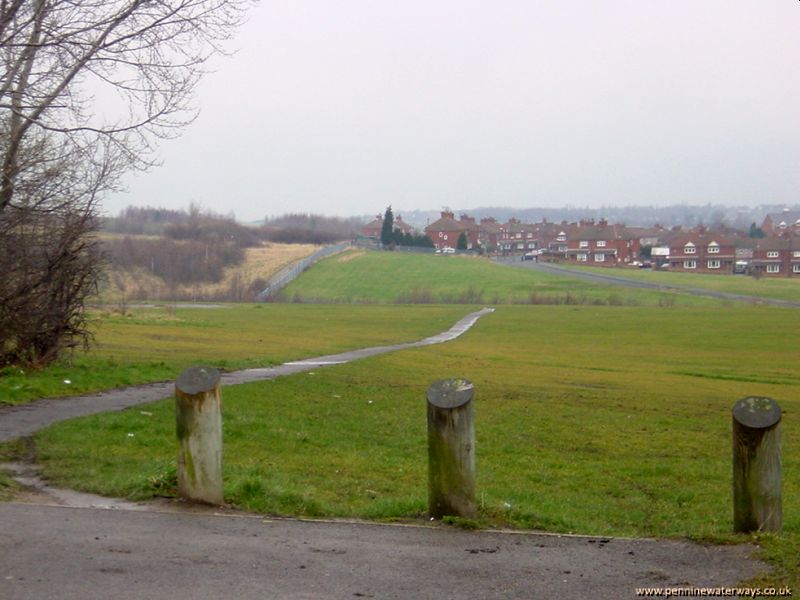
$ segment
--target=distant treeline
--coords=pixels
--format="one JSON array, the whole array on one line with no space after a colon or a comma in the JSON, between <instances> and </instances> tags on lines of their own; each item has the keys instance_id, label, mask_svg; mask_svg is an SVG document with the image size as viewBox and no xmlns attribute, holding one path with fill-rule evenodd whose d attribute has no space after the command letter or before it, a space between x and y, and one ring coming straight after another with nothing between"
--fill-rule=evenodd
<instances>
[{"instance_id":1,"label":"distant treeline","mask_svg":"<svg viewBox=\"0 0 800 600\"><path fill-rule=\"evenodd\" d=\"M362 225L361 219L351 217L346 219L309 214L303 214L295 213L273 218L266 217L262 231L266 240L282 243L330 244L355 238Z\"/></svg>"},{"instance_id":2,"label":"distant treeline","mask_svg":"<svg viewBox=\"0 0 800 600\"><path fill-rule=\"evenodd\" d=\"M164 236L176 240L218 239L235 240L242 245L249 246L265 241L280 243L330 244L354 238L363 224L359 218L342 218L296 213L266 219L261 227L239 225L232 216L225 216L191 206L189 211L147 207L131 207L125 209L116 217L105 219L103 226L104 231L123 234Z\"/></svg>"},{"instance_id":3,"label":"distant treeline","mask_svg":"<svg viewBox=\"0 0 800 600\"><path fill-rule=\"evenodd\" d=\"M163 279L167 286L203 283L217 283L222 280L225 268L243 263L246 248L258 246L264 242L289 243L329 244L354 238L362 223L357 219L345 219L303 214L291 214L266 220L264 226L247 226L237 223L232 216L225 216L191 206L188 211L148 207L129 207L114 218L107 218L102 229L107 232L125 234L122 239L112 239L105 242L105 250L113 269L121 272L143 270Z\"/></svg>"}]
</instances>

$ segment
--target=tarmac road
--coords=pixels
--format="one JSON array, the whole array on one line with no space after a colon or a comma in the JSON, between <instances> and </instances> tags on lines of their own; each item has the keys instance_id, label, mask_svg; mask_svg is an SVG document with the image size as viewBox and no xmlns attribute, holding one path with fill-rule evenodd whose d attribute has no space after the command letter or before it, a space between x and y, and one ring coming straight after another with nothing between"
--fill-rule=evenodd
<instances>
[{"instance_id":1,"label":"tarmac road","mask_svg":"<svg viewBox=\"0 0 800 600\"><path fill-rule=\"evenodd\" d=\"M540 263L536 261L522 261L518 258L499 258L496 262L519 268L536 270L562 276L575 278L602 284L645 289L654 289L666 292L679 292L725 300L763 304L796 308L800 307L800 302L789 301L743 295L675 285L665 285L649 282L634 280L609 274L578 271L550 263Z\"/></svg>"},{"instance_id":2,"label":"tarmac road","mask_svg":"<svg viewBox=\"0 0 800 600\"><path fill-rule=\"evenodd\" d=\"M639 587L729 587L765 569L764 565L748 558L752 546L705 546L679 541L618 539L468 531L445 528L266 519L262 517L55 507L8 503L0 505L0 598L9 600L274 599L504 599L557 598L567 600L593 598L636 598Z\"/></svg>"}]
</instances>

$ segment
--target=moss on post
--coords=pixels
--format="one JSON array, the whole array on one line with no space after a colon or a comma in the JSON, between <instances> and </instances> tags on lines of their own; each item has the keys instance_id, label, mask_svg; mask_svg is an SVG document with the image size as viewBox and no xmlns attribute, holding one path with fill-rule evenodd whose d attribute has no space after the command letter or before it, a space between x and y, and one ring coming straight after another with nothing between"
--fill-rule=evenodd
<instances>
[{"instance_id":1,"label":"moss on post","mask_svg":"<svg viewBox=\"0 0 800 600\"><path fill-rule=\"evenodd\" d=\"M429 513L431 517L440 518L447 516L472 517L476 516L475 495L475 442L472 401L474 394L474 387L470 382L462 379L452 379L435 382L427 391L428 450L429 458Z\"/></svg>"},{"instance_id":2,"label":"moss on post","mask_svg":"<svg viewBox=\"0 0 800 600\"><path fill-rule=\"evenodd\" d=\"M734 532L766 531L779 532L782 527L781 460L781 410L773 399L762 397L747 397L737 402L733 409L733 484Z\"/></svg>"},{"instance_id":3,"label":"moss on post","mask_svg":"<svg viewBox=\"0 0 800 600\"><path fill-rule=\"evenodd\" d=\"M191 367L183 372L176 382L176 432L178 447L177 472L179 497L192 501L218 505L223 503L222 456L222 436L220 375L217 370L209 367Z\"/></svg>"}]
</instances>

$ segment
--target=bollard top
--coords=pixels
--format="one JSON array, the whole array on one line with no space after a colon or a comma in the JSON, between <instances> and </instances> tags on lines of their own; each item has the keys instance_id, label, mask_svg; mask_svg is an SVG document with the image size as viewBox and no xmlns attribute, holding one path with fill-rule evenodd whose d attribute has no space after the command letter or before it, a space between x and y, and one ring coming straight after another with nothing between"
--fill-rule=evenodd
<instances>
[{"instance_id":1,"label":"bollard top","mask_svg":"<svg viewBox=\"0 0 800 600\"><path fill-rule=\"evenodd\" d=\"M776 402L770 398L751 396L739 400L734 406L732 411L734 420L740 424L753 429L766 429L771 427L778 423L781 419L782 413L780 408Z\"/></svg>"},{"instance_id":2,"label":"bollard top","mask_svg":"<svg viewBox=\"0 0 800 600\"><path fill-rule=\"evenodd\" d=\"M472 400L474 393L474 387L472 383L465 379L447 379L434 382L429 388L426 395L429 403L439 408L447 409L460 407Z\"/></svg>"},{"instance_id":3,"label":"bollard top","mask_svg":"<svg viewBox=\"0 0 800 600\"><path fill-rule=\"evenodd\" d=\"M216 368L204 366L193 366L183 371L178 378L176 382L176 388L185 394L190 395L211 391L217 386L220 380L220 373Z\"/></svg>"}]
</instances>

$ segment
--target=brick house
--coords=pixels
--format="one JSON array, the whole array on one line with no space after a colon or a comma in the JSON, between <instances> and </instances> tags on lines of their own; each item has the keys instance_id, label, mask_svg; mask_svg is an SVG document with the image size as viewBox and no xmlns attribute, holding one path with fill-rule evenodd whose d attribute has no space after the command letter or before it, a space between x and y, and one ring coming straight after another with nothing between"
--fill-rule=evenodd
<instances>
[{"instance_id":1,"label":"brick house","mask_svg":"<svg viewBox=\"0 0 800 600\"><path fill-rule=\"evenodd\" d=\"M800 236L796 235L776 236L754 240L750 265L751 272L757 272L766 276L785 277L800 277Z\"/></svg>"},{"instance_id":2,"label":"brick house","mask_svg":"<svg viewBox=\"0 0 800 600\"><path fill-rule=\"evenodd\" d=\"M452 212L446 210L441 212L441 217L436 221L425 228L425 233L431 240L437 249L449 248L456 249L459 237L464 232L467 236L467 249L476 247L478 242L478 230L477 226L471 227L475 224L473 219L469 223L469 218L462 214L461 220L456 220Z\"/></svg>"},{"instance_id":3,"label":"brick house","mask_svg":"<svg viewBox=\"0 0 800 600\"><path fill-rule=\"evenodd\" d=\"M380 214L361 228L361 235L366 237L377 238L381 237L384 215ZM414 227L403 221L400 215L394 217L393 224L394 229L400 229L404 234L407 233L415 234L416 231Z\"/></svg>"},{"instance_id":4,"label":"brick house","mask_svg":"<svg viewBox=\"0 0 800 600\"><path fill-rule=\"evenodd\" d=\"M701 229L695 231L679 232L669 238L669 265L671 271L684 272L722 273L729 274L733 272L736 255L736 246L734 240L718 233Z\"/></svg>"},{"instance_id":5,"label":"brick house","mask_svg":"<svg viewBox=\"0 0 800 600\"><path fill-rule=\"evenodd\" d=\"M781 212L777 213L769 213L765 218L761 226L762 231L769 236L778 235L784 233L800 233L800 211L785 209Z\"/></svg>"},{"instance_id":6,"label":"brick house","mask_svg":"<svg viewBox=\"0 0 800 600\"><path fill-rule=\"evenodd\" d=\"M523 254L528 252L537 251L541 246L540 232L538 226L534 224L523 223L516 219L512 218L507 223L500 225L498 235L498 247L503 255L518 254Z\"/></svg>"},{"instance_id":7,"label":"brick house","mask_svg":"<svg viewBox=\"0 0 800 600\"><path fill-rule=\"evenodd\" d=\"M493 217L481 218L478 230L478 243L484 248L491 251L498 249L502 227Z\"/></svg>"},{"instance_id":8,"label":"brick house","mask_svg":"<svg viewBox=\"0 0 800 600\"><path fill-rule=\"evenodd\" d=\"M628 264L639 258L640 244L638 233L629 230L623 225L609 225L604 219L596 224L592 221L584 221L572 226L565 232L567 236L567 245L566 258L571 262L601 266L618 266Z\"/></svg>"}]
</instances>

